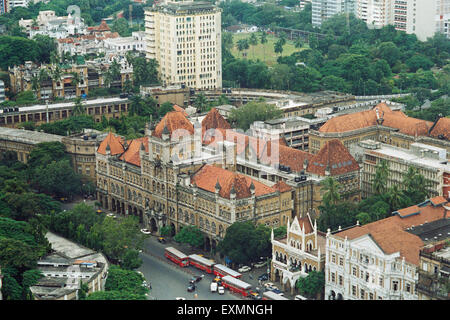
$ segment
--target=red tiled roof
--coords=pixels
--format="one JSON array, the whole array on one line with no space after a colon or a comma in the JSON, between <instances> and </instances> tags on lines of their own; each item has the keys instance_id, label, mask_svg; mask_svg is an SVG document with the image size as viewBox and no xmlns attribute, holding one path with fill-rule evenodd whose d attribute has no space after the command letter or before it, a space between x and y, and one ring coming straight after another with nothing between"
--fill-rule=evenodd
<instances>
[{"instance_id":1,"label":"red tiled roof","mask_svg":"<svg viewBox=\"0 0 450 320\"><path fill-rule=\"evenodd\" d=\"M420 249L424 244L420 237L408 232L406 229L413 226L417 226L421 224L442 219L445 217L446 209L442 206L435 207L431 205L423 207L419 207L419 213L412 215L396 215L380 220L361 226L354 227L335 234L337 236L342 238L355 239L365 235L370 235L372 238L386 254L392 254L397 252L409 262L418 265L419 261L419 253ZM411 213L417 210L416 205L411 208L406 208L397 211Z\"/></svg>"},{"instance_id":2,"label":"red tiled roof","mask_svg":"<svg viewBox=\"0 0 450 320\"><path fill-rule=\"evenodd\" d=\"M385 103L381 103L370 110L364 111L338 116L329 120L323 125L319 129L320 132L345 132L377 125L377 118L383 118L382 126L385 126L398 129L402 133L410 135L428 136L428 130L432 127L432 122L406 116L402 111L392 111Z\"/></svg>"},{"instance_id":3,"label":"red tiled roof","mask_svg":"<svg viewBox=\"0 0 450 320\"><path fill-rule=\"evenodd\" d=\"M115 155L120 154L124 152L123 142L124 142L123 138L120 137L115 135L111 132L109 132L109 133L105 139L101 142L97 150L97 152L101 154L106 155L106 147L109 145L111 155Z\"/></svg>"},{"instance_id":4,"label":"red tiled roof","mask_svg":"<svg viewBox=\"0 0 450 320\"><path fill-rule=\"evenodd\" d=\"M299 226L303 229L304 227L304 230L305 234L309 234L314 232L313 225L312 227L311 222L309 216L305 216L307 217L298 218Z\"/></svg>"},{"instance_id":5,"label":"red tiled roof","mask_svg":"<svg viewBox=\"0 0 450 320\"><path fill-rule=\"evenodd\" d=\"M148 139L148 137L143 137L141 138L133 139L133 140L126 142L128 143L128 147L126 151L119 157L120 160L124 160L125 162L138 166L142 165L141 164L140 153L141 145L144 144L145 150L147 154L149 150Z\"/></svg>"},{"instance_id":6,"label":"red tiled roof","mask_svg":"<svg viewBox=\"0 0 450 320\"><path fill-rule=\"evenodd\" d=\"M359 165L353 157L345 147L339 139L333 139L326 142L324 146L320 149L318 153L313 156L310 160L306 171L312 173L322 176L324 176L327 166L329 166L331 176L339 175L354 171L359 171Z\"/></svg>"},{"instance_id":7,"label":"red tiled roof","mask_svg":"<svg viewBox=\"0 0 450 320\"><path fill-rule=\"evenodd\" d=\"M281 193L287 192L292 190L292 187L286 184L284 181L280 180L280 181L271 187L277 190Z\"/></svg>"},{"instance_id":8,"label":"red tiled roof","mask_svg":"<svg viewBox=\"0 0 450 320\"><path fill-rule=\"evenodd\" d=\"M430 136L431 136L438 139L441 134L446 140L450 140L450 118L440 118L432 130L431 129Z\"/></svg>"},{"instance_id":9,"label":"red tiled roof","mask_svg":"<svg viewBox=\"0 0 450 320\"><path fill-rule=\"evenodd\" d=\"M184 116L186 116L187 118L188 115L184 108L181 107L175 104L173 106L173 110L175 111L182 112Z\"/></svg>"},{"instance_id":10,"label":"red tiled roof","mask_svg":"<svg viewBox=\"0 0 450 320\"><path fill-rule=\"evenodd\" d=\"M448 201L442 196L437 196L435 197L430 199L431 203L435 206L440 206L438 205L446 204Z\"/></svg>"},{"instance_id":11,"label":"red tiled roof","mask_svg":"<svg viewBox=\"0 0 450 320\"><path fill-rule=\"evenodd\" d=\"M255 188L255 196L260 196L262 195L276 192L276 190L260 182L243 175L218 167L210 165L204 165L201 169L194 174L190 182L199 188L214 193L216 184L219 181L220 187L219 195L224 198L230 199L230 193L232 188L234 187L236 194L236 199L247 198L251 196L250 185L251 187L252 182Z\"/></svg>"},{"instance_id":12,"label":"red tiled roof","mask_svg":"<svg viewBox=\"0 0 450 320\"><path fill-rule=\"evenodd\" d=\"M194 132L194 128L190 121L186 117L182 112L176 111L171 111L166 114L156 126L154 131L152 132L152 136L159 137L157 138L162 138L162 133L166 125L169 131L170 135L176 131L177 131L177 135L183 135L187 131L191 136Z\"/></svg>"},{"instance_id":13,"label":"red tiled roof","mask_svg":"<svg viewBox=\"0 0 450 320\"><path fill-rule=\"evenodd\" d=\"M212 108L208 113L204 119L202 121L202 136L204 136L206 131L210 129L215 129L219 128L224 129L231 129L231 125L226 121L216 108Z\"/></svg>"}]
</instances>

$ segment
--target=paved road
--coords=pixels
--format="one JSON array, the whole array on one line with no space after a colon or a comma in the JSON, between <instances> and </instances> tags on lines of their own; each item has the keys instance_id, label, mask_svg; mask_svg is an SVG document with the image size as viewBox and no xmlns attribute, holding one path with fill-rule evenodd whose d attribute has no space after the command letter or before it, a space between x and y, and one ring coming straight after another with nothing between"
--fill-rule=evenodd
<instances>
[{"instance_id":1,"label":"paved road","mask_svg":"<svg viewBox=\"0 0 450 320\"><path fill-rule=\"evenodd\" d=\"M233 294L226 290L224 295L210 292L210 286L213 276L190 266L185 268L181 268L164 257L164 248L170 244L165 245L158 243L154 237L149 237L145 242L144 247L144 251L140 254L143 264L138 270L143 273L147 281L151 283L150 298L155 298L159 300L172 300L178 297L183 297L189 300L242 300L240 296ZM195 292L187 292L187 288L190 278L194 275L200 275L205 274L203 279L197 283L197 288Z\"/></svg>"}]
</instances>

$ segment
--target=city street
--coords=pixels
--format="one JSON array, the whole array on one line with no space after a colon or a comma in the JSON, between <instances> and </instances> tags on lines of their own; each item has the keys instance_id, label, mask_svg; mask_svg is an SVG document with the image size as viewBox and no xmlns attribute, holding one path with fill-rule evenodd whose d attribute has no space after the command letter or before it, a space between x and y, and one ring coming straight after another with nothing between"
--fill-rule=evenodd
<instances>
[{"instance_id":1,"label":"city street","mask_svg":"<svg viewBox=\"0 0 450 320\"><path fill-rule=\"evenodd\" d=\"M210 274L205 273L191 266L182 268L165 258L164 253L164 248L172 244L160 244L155 237L151 236L145 242L144 249L140 256L143 260L143 264L138 270L143 273L148 283L151 283L152 289L150 290L149 299L166 300L172 300L178 297L183 297L187 300L241 300L241 297L226 290L224 295L210 292L210 284L214 277ZM193 292L186 292L191 276L205 274L203 279L197 283L197 289Z\"/></svg>"}]
</instances>

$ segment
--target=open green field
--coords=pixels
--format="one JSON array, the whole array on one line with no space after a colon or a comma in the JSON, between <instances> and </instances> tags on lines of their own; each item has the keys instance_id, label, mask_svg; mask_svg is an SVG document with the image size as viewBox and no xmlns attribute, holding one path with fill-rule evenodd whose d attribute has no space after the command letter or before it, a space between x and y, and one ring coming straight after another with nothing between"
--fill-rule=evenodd
<instances>
[{"instance_id":1,"label":"open green field","mask_svg":"<svg viewBox=\"0 0 450 320\"><path fill-rule=\"evenodd\" d=\"M267 42L263 46L260 42L260 34L258 31L256 34L259 43L255 46L250 45L249 49L241 52L237 48L237 44L238 40L248 38L246 39L250 39L251 33L237 33L233 34L233 43L234 45L231 51L234 57L238 58L242 58L245 51L247 54L247 59L257 60L258 59L265 62L270 66L274 65L279 55L274 52L274 44L279 39L271 35L267 35ZM287 41L283 48L282 56L288 56L297 51L302 51L305 47L301 48L295 48L293 41L287 40Z\"/></svg>"}]
</instances>

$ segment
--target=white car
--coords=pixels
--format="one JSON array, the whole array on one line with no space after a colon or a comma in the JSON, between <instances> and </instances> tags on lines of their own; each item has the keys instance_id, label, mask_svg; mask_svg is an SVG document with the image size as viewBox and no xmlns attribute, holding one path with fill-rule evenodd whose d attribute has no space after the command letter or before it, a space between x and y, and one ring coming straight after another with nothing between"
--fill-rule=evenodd
<instances>
[{"instance_id":1,"label":"white car","mask_svg":"<svg viewBox=\"0 0 450 320\"><path fill-rule=\"evenodd\" d=\"M273 283L272 282L268 282L264 284L264 287L268 289L270 288L274 288L275 287Z\"/></svg>"},{"instance_id":2,"label":"white car","mask_svg":"<svg viewBox=\"0 0 450 320\"><path fill-rule=\"evenodd\" d=\"M252 269L248 266L244 266L238 269L238 271L242 273L242 272L246 272L251 270Z\"/></svg>"},{"instance_id":3,"label":"white car","mask_svg":"<svg viewBox=\"0 0 450 320\"><path fill-rule=\"evenodd\" d=\"M218 293L222 295L222 293L223 295L225 291L223 286L219 286L218 289Z\"/></svg>"},{"instance_id":4,"label":"white car","mask_svg":"<svg viewBox=\"0 0 450 320\"><path fill-rule=\"evenodd\" d=\"M115 219L118 217L112 213L107 214L108 217L111 217Z\"/></svg>"},{"instance_id":5,"label":"white car","mask_svg":"<svg viewBox=\"0 0 450 320\"><path fill-rule=\"evenodd\" d=\"M259 262L254 264L255 269L256 268L259 268L264 266L268 263L265 261L263 262Z\"/></svg>"},{"instance_id":6,"label":"white car","mask_svg":"<svg viewBox=\"0 0 450 320\"><path fill-rule=\"evenodd\" d=\"M182 297L176 297L175 300L186 300L186 298Z\"/></svg>"},{"instance_id":7,"label":"white car","mask_svg":"<svg viewBox=\"0 0 450 320\"><path fill-rule=\"evenodd\" d=\"M142 229L140 230L143 234L147 234L147 235L151 234L151 231L147 229Z\"/></svg>"}]
</instances>

